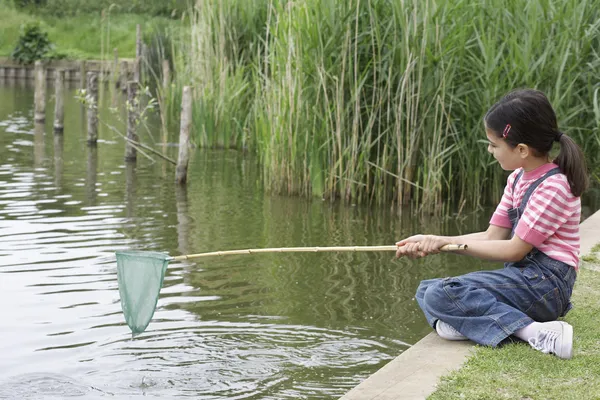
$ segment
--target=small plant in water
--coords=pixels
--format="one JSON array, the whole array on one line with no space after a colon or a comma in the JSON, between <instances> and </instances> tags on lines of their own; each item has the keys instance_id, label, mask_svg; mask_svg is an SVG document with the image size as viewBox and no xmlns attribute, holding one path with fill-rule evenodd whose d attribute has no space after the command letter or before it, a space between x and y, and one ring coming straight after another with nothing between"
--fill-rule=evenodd
<instances>
[{"instance_id":1,"label":"small plant in water","mask_svg":"<svg viewBox=\"0 0 600 400\"><path fill-rule=\"evenodd\" d=\"M136 128L142 122L148 121L147 120L148 113L156 109L158 103L156 98L152 97L149 87L145 87L142 87L138 94L132 101L134 102L126 101L125 105L128 112L134 112L138 109L139 114L135 119ZM88 93L86 89L78 89L74 98L88 109L96 109L97 105L95 99ZM118 108L114 107L108 107L109 111L121 122L125 123L121 118ZM142 109L139 109L140 99L141 94L147 97L148 101ZM113 131L123 134L114 127L107 124L103 121L101 121L111 128Z\"/></svg>"}]
</instances>

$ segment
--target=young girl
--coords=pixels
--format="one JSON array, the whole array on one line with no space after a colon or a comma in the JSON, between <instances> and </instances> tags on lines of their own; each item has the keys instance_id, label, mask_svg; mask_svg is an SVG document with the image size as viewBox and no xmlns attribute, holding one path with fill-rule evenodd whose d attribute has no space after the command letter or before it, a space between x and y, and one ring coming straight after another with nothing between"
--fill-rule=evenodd
<instances>
[{"instance_id":1,"label":"young girl","mask_svg":"<svg viewBox=\"0 0 600 400\"><path fill-rule=\"evenodd\" d=\"M570 324L556 319L565 315L571 307L570 299L579 263L579 249L580 197L589 184L582 152L572 139L558 130L555 113L545 94L534 90L518 90L508 94L490 109L484 119L489 151L504 170L513 170L508 179L502 199L491 219L489 227L486 231L462 236L448 237L429 235L416 235L397 242L397 256L421 257L438 252L440 247L447 244L465 244L469 247L461 253L485 259L505 262L503 269L470 273L462 276L422 281L416 293L416 298L429 323L442 338L450 340L471 340L482 345L496 346L512 335L527 342L535 349L567 359L572 358L573 329ZM550 161L549 153L555 141L560 144L560 152L556 160Z\"/></svg>"}]
</instances>

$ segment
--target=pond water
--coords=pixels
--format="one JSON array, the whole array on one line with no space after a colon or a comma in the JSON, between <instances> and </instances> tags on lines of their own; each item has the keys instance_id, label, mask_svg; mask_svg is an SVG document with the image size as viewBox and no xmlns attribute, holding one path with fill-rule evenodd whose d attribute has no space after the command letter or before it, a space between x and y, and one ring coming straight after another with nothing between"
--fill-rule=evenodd
<instances>
[{"instance_id":1,"label":"pond water","mask_svg":"<svg viewBox=\"0 0 600 400\"><path fill-rule=\"evenodd\" d=\"M175 186L173 165L139 156L136 164L124 164L124 140L103 126L97 148L87 147L84 114L71 89L66 104L65 134L52 134L52 100L47 107L47 122L42 125L32 123L33 90L27 85L0 83L0 398L134 398L143 396L188 397L207 399L336 399L430 332L412 296L420 280L486 268L491 265L449 254L418 260L395 260L392 253L272 254L218 258L169 264L154 318L145 332L133 339L120 308L114 251L130 249L160 251L176 255L221 250L266 247L366 245L390 244L407 235L422 231L456 234L486 228L490 210L459 218L421 220L408 214L400 218L386 208L347 206L312 200L264 194L254 158L234 151L195 151L190 162L188 187ZM160 146L159 124L151 120L149 131L142 134L143 142ZM100 118L118 127L120 122L104 109ZM176 159L177 146L169 145L166 153Z\"/></svg>"}]
</instances>

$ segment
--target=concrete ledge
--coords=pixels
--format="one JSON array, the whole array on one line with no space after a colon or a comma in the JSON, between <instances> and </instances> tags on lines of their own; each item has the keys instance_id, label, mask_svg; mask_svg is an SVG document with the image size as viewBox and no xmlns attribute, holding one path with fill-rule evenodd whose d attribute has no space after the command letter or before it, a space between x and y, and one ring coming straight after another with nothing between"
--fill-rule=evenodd
<instances>
[{"instance_id":1,"label":"concrete ledge","mask_svg":"<svg viewBox=\"0 0 600 400\"><path fill-rule=\"evenodd\" d=\"M435 333L431 333L368 378L341 398L340 400L419 400L424 399L435 391L440 378L453 370L459 369L465 363L475 344L469 341L455 342L443 340ZM581 244L581 255L589 254L591 250L600 240L600 210L580 224Z\"/></svg>"},{"instance_id":2,"label":"concrete ledge","mask_svg":"<svg viewBox=\"0 0 600 400\"><path fill-rule=\"evenodd\" d=\"M358 400L373 399L380 400L403 399L410 400L423 399L435 390L436 385L440 377L455 369L457 369L465 362L473 347L473 342L467 341L460 341L450 342L440 338L436 333L431 333L382 368L359 385L343 396L340 400Z\"/></svg>"},{"instance_id":3,"label":"concrete ledge","mask_svg":"<svg viewBox=\"0 0 600 400\"><path fill-rule=\"evenodd\" d=\"M81 69L83 65L86 72L92 71L97 72L104 71L104 75L109 75L115 67L119 70L121 74L126 70L129 77L133 76L133 69L134 59L126 58L120 58L117 66L114 64L114 60L81 60L77 61L73 60L57 60L47 61L44 63L47 73L47 80L54 80L56 71L62 69L66 71L65 79L68 81L81 81ZM34 64L24 65L17 62L7 57L0 57L0 80L5 79L21 79L34 80Z\"/></svg>"},{"instance_id":4,"label":"concrete ledge","mask_svg":"<svg viewBox=\"0 0 600 400\"><path fill-rule=\"evenodd\" d=\"M580 229L581 243L580 254L583 255L589 254L594 246L600 242L600 211L597 211L580 224Z\"/></svg>"}]
</instances>

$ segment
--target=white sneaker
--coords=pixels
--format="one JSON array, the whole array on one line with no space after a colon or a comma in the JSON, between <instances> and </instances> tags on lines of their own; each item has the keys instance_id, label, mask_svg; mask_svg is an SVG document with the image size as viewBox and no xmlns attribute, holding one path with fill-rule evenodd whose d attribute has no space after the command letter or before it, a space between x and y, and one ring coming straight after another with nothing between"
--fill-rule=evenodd
<instances>
[{"instance_id":1,"label":"white sneaker","mask_svg":"<svg viewBox=\"0 0 600 400\"><path fill-rule=\"evenodd\" d=\"M447 340L456 341L469 340L467 337L463 335L450 325L438 319L435 326L436 331L440 337Z\"/></svg>"},{"instance_id":2,"label":"white sneaker","mask_svg":"<svg viewBox=\"0 0 600 400\"><path fill-rule=\"evenodd\" d=\"M539 330L535 338L529 339L529 343L534 349L539 350L546 354L551 353L562 359L572 359L573 335L573 329L571 325L562 321L552 321L550 322L543 323L544 327Z\"/></svg>"}]
</instances>

